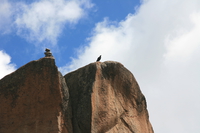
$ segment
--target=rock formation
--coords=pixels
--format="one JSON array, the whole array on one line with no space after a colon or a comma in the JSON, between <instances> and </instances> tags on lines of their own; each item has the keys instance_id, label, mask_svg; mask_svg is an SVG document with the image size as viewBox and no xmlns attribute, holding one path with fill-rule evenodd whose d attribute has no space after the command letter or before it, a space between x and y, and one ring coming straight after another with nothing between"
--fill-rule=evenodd
<instances>
[{"instance_id":1,"label":"rock formation","mask_svg":"<svg viewBox=\"0 0 200 133\"><path fill-rule=\"evenodd\" d=\"M33 61L20 68L11 74L7 76L0 80L0 133L71 133L73 129L70 129L71 125L70 121L67 121L65 117L65 113L69 110L68 106L68 102L69 96L67 87L65 81L63 77L59 72L55 64L54 59L50 58L43 58L37 61ZM67 126L64 125L67 124Z\"/></svg>"},{"instance_id":2,"label":"rock formation","mask_svg":"<svg viewBox=\"0 0 200 133\"><path fill-rule=\"evenodd\" d=\"M69 88L71 107L72 105L72 114L73 118L72 121L73 131L76 133L90 133L88 132L97 133L153 133L153 130L149 120L148 112L146 108L146 101L144 96L141 92L139 87L134 77L131 72L126 69L122 64L115 62L110 61L102 63L100 62L92 63L73 72L69 73L65 75L66 82Z\"/></svg>"},{"instance_id":3,"label":"rock formation","mask_svg":"<svg viewBox=\"0 0 200 133\"><path fill-rule=\"evenodd\" d=\"M47 57L34 61L33 61L23 66L14 72L0 80L0 133L153 133L153 130L149 120L148 112L146 108L146 101L144 96L141 92L139 87L133 75L122 64L115 62L95 62L67 74L63 77L58 70L55 64L54 57Z\"/></svg>"}]
</instances>

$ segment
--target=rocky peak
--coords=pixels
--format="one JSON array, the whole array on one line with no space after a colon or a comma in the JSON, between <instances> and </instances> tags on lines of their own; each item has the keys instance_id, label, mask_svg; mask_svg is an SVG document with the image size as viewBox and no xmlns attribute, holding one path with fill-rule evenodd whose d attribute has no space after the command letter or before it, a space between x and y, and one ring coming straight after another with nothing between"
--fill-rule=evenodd
<instances>
[{"instance_id":1,"label":"rocky peak","mask_svg":"<svg viewBox=\"0 0 200 133\"><path fill-rule=\"evenodd\" d=\"M83 133L87 132L98 133L137 133L153 133L153 130L149 120L148 112L146 108L146 101L144 96L141 92L137 82L131 72L124 67L121 63L110 61L105 62L100 62L92 63L73 72L69 73L65 75L66 82L69 88L70 98L72 109L73 118L72 118L74 133Z\"/></svg>"},{"instance_id":2,"label":"rocky peak","mask_svg":"<svg viewBox=\"0 0 200 133\"><path fill-rule=\"evenodd\" d=\"M111 61L91 63L75 71L69 73L64 76L59 72L55 64L55 60L47 49L47 56L36 61L32 61L0 80L0 103L1 107L0 112L0 132L5 133L48 133L111 133L153 133L153 130L149 120L148 112L146 106L146 101L132 73L128 70L120 63Z\"/></svg>"},{"instance_id":3,"label":"rocky peak","mask_svg":"<svg viewBox=\"0 0 200 133\"><path fill-rule=\"evenodd\" d=\"M66 132L67 130L66 126L64 126L64 120L65 122L64 114L67 109L69 96L68 93L68 89L62 75L58 72L54 59L50 58L42 58L36 61L33 61L23 66L14 72L6 76L0 80L0 103L1 107L0 112L0 133L33 133L62 132Z\"/></svg>"}]
</instances>

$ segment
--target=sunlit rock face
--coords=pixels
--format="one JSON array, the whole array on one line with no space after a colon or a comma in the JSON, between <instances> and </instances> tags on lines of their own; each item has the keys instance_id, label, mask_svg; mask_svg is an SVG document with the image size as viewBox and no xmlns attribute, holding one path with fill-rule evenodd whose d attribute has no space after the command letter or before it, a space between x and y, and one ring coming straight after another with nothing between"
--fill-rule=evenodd
<instances>
[{"instance_id":1,"label":"sunlit rock face","mask_svg":"<svg viewBox=\"0 0 200 133\"><path fill-rule=\"evenodd\" d=\"M73 116L72 120L73 130L76 133L84 133L88 132L97 133L136 133L153 133L152 127L149 121L148 111L147 110L145 97L141 92L137 82L131 72L128 70L121 64L117 62L108 61L106 62L100 62L92 63L73 72L69 73L65 75L66 82L69 88L70 97L70 101L72 106L72 112Z\"/></svg>"}]
</instances>

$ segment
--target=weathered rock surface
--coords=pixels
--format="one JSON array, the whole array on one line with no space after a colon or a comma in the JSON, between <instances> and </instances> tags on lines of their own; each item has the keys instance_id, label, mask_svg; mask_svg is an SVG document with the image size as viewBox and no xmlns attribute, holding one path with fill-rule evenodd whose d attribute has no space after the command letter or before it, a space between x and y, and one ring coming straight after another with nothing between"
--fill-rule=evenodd
<instances>
[{"instance_id":1,"label":"weathered rock surface","mask_svg":"<svg viewBox=\"0 0 200 133\"><path fill-rule=\"evenodd\" d=\"M70 119L70 109L68 105L69 97L68 90L67 86L63 77L59 72L56 66L53 58L46 58L48 57L35 61L33 61L23 66L14 72L0 80L0 133L72 133L72 127Z\"/></svg>"},{"instance_id":2,"label":"weathered rock surface","mask_svg":"<svg viewBox=\"0 0 200 133\"><path fill-rule=\"evenodd\" d=\"M14 72L0 80L0 133L153 133L153 130L149 120L148 112L146 106L146 101L144 96L141 92L136 80L132 74L122 64L115 62L97 62L93 63L67 74L63 77L57 69L53 56L48 56L35 61L33 61L23 66Z\"/></svg>"},{"instance_id":3,"label":"weathered rock surface","mask_svg":"<svg viewBox=\"0 0 200 133\"><path fill-rule=\"evenodd\" d=\"M73 72L69 73L65 75L66 82L69 89L71 106L72 108L72 124L74 133L125 133L153 133L153 130L149 120L148 112L146 106L146 101L144 96L141 92L137 82L131 72L126 69L122 64L115 62L95 62L97 63L92 63Z\"/></svg>"}]
</instances>

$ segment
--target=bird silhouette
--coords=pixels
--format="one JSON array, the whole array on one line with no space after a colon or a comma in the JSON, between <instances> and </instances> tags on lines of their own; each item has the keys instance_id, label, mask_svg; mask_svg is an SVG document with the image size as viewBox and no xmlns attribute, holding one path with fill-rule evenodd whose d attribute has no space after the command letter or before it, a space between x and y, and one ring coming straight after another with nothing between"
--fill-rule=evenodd
<instances>
[{"instance_id":1,"label":"bird silhouette","mask_svg":"<svg viewBox=\"0 0 200 133\"><path fill-rule=\"evenodd\" d=\"M96 62L97 62L101 60L101 55L97 58Z\"/></svg>"}]
</instances>

